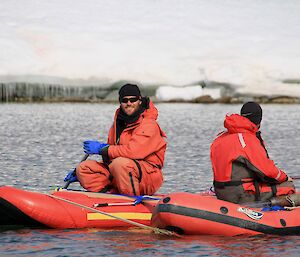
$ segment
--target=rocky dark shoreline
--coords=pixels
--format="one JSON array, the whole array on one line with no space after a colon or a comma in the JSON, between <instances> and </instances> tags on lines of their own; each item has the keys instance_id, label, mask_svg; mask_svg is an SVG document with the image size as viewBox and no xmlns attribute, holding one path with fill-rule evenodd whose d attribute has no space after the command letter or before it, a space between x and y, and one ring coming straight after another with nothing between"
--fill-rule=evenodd
<instances>
[{"instance_id":1,"label":"rocky dark shoreline","mask_svg":"<svg viewBox=\"0 0 300 257\"><path fill-rule=\"evenodd\" d=\"M119 82L109 86L100 86L98 85L82 86L50 84L28 83L16 82L18 83L0 83L0 103L17 102L15 103L38 102L45 102L49 103L66 102L103 103L117 102L118 96L118 90L124 81ZM158 86L149 86L141 88L141 90L143 95L149 95L154 102L183 103L189 103L212 104L216 103L229 104L237 104L252 100L260 103L281 104L300 104L300 98L296 97L280 95L276 96L252 95L247 95L235 94L229 90L221 97L217 99L213 99L210 95L204 95L191 100L186 101L181 99L174 99L167 101L163 101L156 99L155 94ZM224 86L228 88L228 84ZM217 85L221 87L223 85Z\"/></svg>"}]
</instances>

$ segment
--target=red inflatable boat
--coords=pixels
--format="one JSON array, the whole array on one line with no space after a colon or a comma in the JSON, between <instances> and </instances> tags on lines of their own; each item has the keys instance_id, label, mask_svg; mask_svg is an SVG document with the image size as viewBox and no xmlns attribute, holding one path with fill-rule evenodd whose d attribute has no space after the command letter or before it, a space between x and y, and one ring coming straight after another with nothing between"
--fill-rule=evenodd
<instances>
[{"instance_id":1,"label":"red inflatable boat","mask_svg":"<svg viewBox=\"0 0 300 257\"><path fill-rule=\"evenodd\" d=\"M95 193L76 191L71 191L67 190L57 191L47 194L37 192L21 190L10 186L2 186L0 189L0 227L9 226L44 227L65 229L66 228L103 228L130 227L131 225L120 220L80 207L80 205L96 209L114 216L144 224L149 226L152 214L152 211L158 200L158 197L145 197L141 203L134 205L136 198L113 194ZM72 202L71 204L58 198L65 199Z\"/></svg>"},{"instance_id":2,"label":"red inflatable boat","mask_svg":"<svg viewBox=\"0 0 300 257\"><path fill-rule=\"evenodd\" d=\"M289 210L269 211L261 211L261 209L247 207L225 201L219 200L214 196L210 195L204 195L188 193L172 193L162 198L156 206L152 218L152 226L169 230L174 231L180 234L199 235L222 235L226 236L247 235L269 234L284 235L300 235L300 207L289 208Z\"/></svg>"}]
</instances>

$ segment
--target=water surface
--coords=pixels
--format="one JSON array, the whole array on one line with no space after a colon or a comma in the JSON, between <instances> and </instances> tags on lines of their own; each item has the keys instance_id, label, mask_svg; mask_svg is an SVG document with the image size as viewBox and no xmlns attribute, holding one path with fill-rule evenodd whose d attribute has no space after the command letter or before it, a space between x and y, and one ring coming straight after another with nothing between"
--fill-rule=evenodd
<instances>
[{"instance_id":1,"label":"water surface","mask_svg":"<svg viewBox=\"0 0 300 257\"><path fill-rule=\"evenodd\" d=\"M64 184L63 179L68 170L76 166L84 154L82 150L82 141L86 139L106 140L108 130L112 123L114 112L117 106L113 104L4 104L0 105L0 160L1 168L0 185L10 185L20 188L44 192ZM22 229L0 231L0 256L106 256L130 256L135 255L154 256L275 256L282 254L289 256L299 256L300 247L299 236L264 236L249 238L239 237L231 238L206 236L184 237L179 239L163 237L139 230L109 230L87 229L82 230ZM209 157L209 147L213 139L222 129L225 114L239 111L241 105L159 104L159 123L168 136L168 145L164 172L165 182L159 192L164 193L179 191L196 192L210 189L212 182L212 175ZM300 128L300 105L263 105L264 116L262 126L262 134L272 159L291 176L299 176ZM71 188L80 188L74 183ZM299 179L295 184L300 188Z\"/></svg>"}]
</instances>

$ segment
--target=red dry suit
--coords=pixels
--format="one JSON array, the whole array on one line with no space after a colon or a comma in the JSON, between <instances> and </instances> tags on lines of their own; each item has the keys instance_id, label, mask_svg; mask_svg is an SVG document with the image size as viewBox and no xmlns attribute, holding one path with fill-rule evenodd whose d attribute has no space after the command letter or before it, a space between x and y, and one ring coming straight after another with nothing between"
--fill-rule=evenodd
<instances>
[{"instance_id":1,"label":"red dry suit","mask_svg":"<svg viewBox=\"0 0 300 257\"><path fill-rule=\"evenodd\" d=\"M269 199L273 196L290 194L295 192L295 188L292 182L287 181L288 178L285 172L276 167L273 161L269 159L268 155L261 137L257 136L258 130L257 126L248 119L237 114L233 114L225 117L224 126L228 130L220 134L213 142L211 146L211 159L214 176L214 186L217 197L220 199L236 203L243 203Z\"/></svg>"},{"instance_id":2,"label":"red dry suit","mask_svg":"<svg viewBox=\"0 0 300 257\"><path fill-rule=\"evenodd\" d=\"M105 163L92 160L88 160L82 163L77 167L76 172L79 181L84 188L90 191L96 192L103 191L107 188L113 187L114 191L124 194L133 195L152 195L159 189L163 182L162 168L164 163L164 159L166 148L166 143L165 139L166 135L160 128L156 120L158 116L158 111L150 100L149 107L140 116L136 122L127 125L118 138L116 131L116 122L120 108L116 111L113 125L110 129L107 142L109 145L106 155L108 159Z\"/></svg>"}]
</instances>

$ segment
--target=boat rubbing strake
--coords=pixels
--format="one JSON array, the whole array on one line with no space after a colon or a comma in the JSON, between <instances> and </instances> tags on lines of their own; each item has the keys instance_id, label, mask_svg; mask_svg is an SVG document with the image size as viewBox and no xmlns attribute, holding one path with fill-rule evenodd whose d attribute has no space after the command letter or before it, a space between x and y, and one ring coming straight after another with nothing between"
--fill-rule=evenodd
<instances>
[{"instance_id":1,"label":"boat rubbing strake","mask_svg":"<svg viewBox=\"0 0 300 257\"><path fill-rule=\"evenodd\" d=\"M269 211L264 212L256 208L250 208L229 202L218 200L215 196L187 193L173 193L166 196L158 202L153 214L151 224L160 228L168 229L182 234L199 235L203 234L208 235L223 235L227 236L244 235L270 234L285 235L300 235L300 208L291 208L291 210Z\"/></svg>"},{"instance_id":2,"label":"boat rubbing strake","mask_svg":"<svg viewBox=\"0 0 300 257\"><path fill-rule=\"evenodd\" d=\"M51 197L46 194L30 191L23 190L8 186L2 186L0 189L0 226L6 226L17 225L33 227L68 228L102 228L129 227L131 225L120 220L109 217L105 215L93 212L85 209ZM158 200L153 199L143 200L143 203L135 205L129 205L135 201L135 198L113 194L95 193L76 191L62 190L64 191L55 191L50 194L58 197L108 213L120 218L126 219L138 222L145 225L149 225L152 215L152 211ZM116 205L109 206L112 202ZM116 203L122 203L125 205L119 205Z\"/></svg>"}]
</instances>

